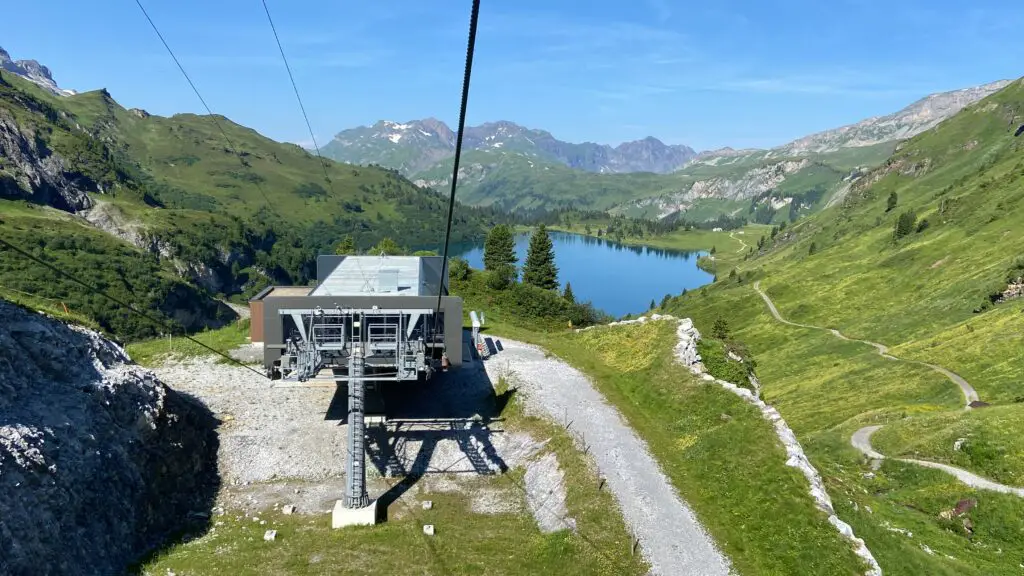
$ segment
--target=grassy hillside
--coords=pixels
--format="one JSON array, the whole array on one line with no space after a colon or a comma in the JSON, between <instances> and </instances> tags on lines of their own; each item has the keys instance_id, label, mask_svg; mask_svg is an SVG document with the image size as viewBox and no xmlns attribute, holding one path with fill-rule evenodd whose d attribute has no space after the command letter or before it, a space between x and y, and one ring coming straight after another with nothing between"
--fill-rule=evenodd
<instances>
[{"instance_id":1,"label":"grassy hillside","mask_svg":"<svg viewBox=\"0 0 1024 576\"><path fill-rule=\"evenodd\" d=\"M460 201L476 206L492 206L503 210L526 209L554 209L572 207L583 209L605 210L638 197L650 196L675 190L683 184L676 176L647 173L600 174L573 169L559 163L523 154L477 150L466 152L460 163ZM415 181L438 182L450 185L452 160L446 160L412 176Z\"/></svg>"},{"instance_id":2,"label":"grassy hillside","mask_svg":"<svg viewBox=\"0 0 1024 576\"><path fill-rule=\"evenodd\" d=\"M448 201L437 192L417 187L394 171L326 162L327 180L319 160L296 145L278 143L222 117L212 118L186 114L165 118L120 107L104 89L68 97L55 96L14 75L0 76L0 120L8 134L31 144L13 144L20 152L0 159L0 216L6 219L0 234L23 248L38 245L40 258L82 273L103 286L121 286L119 294L143 308L165 311L164 316L189 330L220 323L213 295L245 297L269 283L306 283L313 275L315 258L349 234L364 250L388 236L405 246L438 246L443 238ZM114 321L115 310L86 293L81 287L64 282L18 258L0 259L0 284L47 298L71 299L79 311L122 338L150 337L155 333L132 320ZM458 206L452 241L479 239L500 217L492 210ZM97 206L73 219L59 210L74 211L60 194L89 195L77 207L90 203ZM38 174L50 174L57 186L38 179ZM165 312L185 308L184 314Z\"/></svg>"},{"instance_id":3,"label":"grassy hillside","mask_svg":"<svg viewBox=\"0 0 1024 576\"><path fill-rule=\"evenodd\" d=\"M862 565L808 496L806 479L796 470L785 466L786 456L770 425L756 410L718 386L701 381L673 361L672 349L676 342L675 323L663 322L611 328L601 327L576 334L564 324L528 314L526 305L515 306L479 281L487 273L475 271L470 282L453 282L453 291L465 300L465 310L485 310L487 333L535 343L587 374L607 400L619 409L631 427L642 437L668 477L741 574L787 574L804 572L819 574L862 574Z\"/></svg>"},{"instance_id":4,"label":"grassy hillside","mask_svg":"<svg viewBox=\"0 0 1024 576\"><path fill-rule=\"evenodd\" d=\"M1002 290L1024 249L1024 139L1013 137L1024 98L1024 85L1019 81L902 145L885 165L867 176L839 205L796 223L767 244L761 256L738 264L741 270L752 271L785 317L794 322L837 329L848 336L887 344L901 361L885 359L870 345L838 339L827 331L784 325L775 320L749 282L721 277L717 285L672 301L671 312L692 316L703 331L722 318L755 356L765 399L784 415L825 477L840 516L851 523L889 574L1013 574L1024 551L1024 499L969 488L946 473L888 459L876 472L850 444L851 433L868 424L885 424L873 440L875 449L891 457L912 457L957 465L997 481L1024 485L1024 436L1019 423L1024 421L1023 300L992 305L990 295ZM914 360L935 363L964 376L993 407L964 412L961 392L950 380ZM941 514L964 498L975 498L979 505L964 518L944 519ZM894 235L900 215L913 211L915 220L898 240ZM887 211L892 192L896 192L896 207ZM911 539L896 528L913 532Z\"/></svg>"}]
</instances>

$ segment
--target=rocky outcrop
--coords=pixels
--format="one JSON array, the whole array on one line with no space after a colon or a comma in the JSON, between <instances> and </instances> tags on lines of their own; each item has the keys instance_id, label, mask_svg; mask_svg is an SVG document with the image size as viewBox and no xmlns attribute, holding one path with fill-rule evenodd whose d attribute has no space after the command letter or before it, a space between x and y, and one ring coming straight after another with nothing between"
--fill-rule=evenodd
<instances>
[{"instance_id":1,"label":"rocky outcrop","mask_svg":"<svg viewBox=\"0 0 1024 576\"><path fill-rule=\"evenodd\" d=\"M790 176L808 167L810 163L809 159L783 160L773 161L745 170L739 170L733 175L698 179L691 184L687 184L677 191L666 194L659 197L636 200L632 204L638 207L657 206L660 218L676 212L684 212L692 206L695 201L712 198L718 198L741 201L748 200L773 190L785 181Z\"/></svg>"},{"instance_id":2,"label":"rocky outcrop","mask_svg":"<svg viewBox=\"0 0 1024 576\"><path fill-rule=\"evenodd\" d=\"M20 128L8 111L0 109L0 198L29 200L34 203L49 205L68 212L77 212L91 207L93 202L86 192L99 190L97 184L80 173L69 170L64 159L60 155L49 149L45 142L34 133Z\"/></svg>"},{"instance_id":3,"label":"rocky outcrop","mask_svg":"<svg viewBox=\"0 0 1024 576\"><path fill-rule=\"evenodd\" d=\"M122 573L128 564L172 534L208 515L217 486L215 420L205 407L169 389L150 372L132 364L123 349L92 331L67 325L0 300L0 574L21 575Z\"/></svg>"},{"instance_id":4,"label":"rocky outcrop","mask_svg":"<svg viewBox=\"0 0 1024 576\"><path fill-rule=\"evenodd\" d=\"M179 257L178 252L169 240L147 230L144 224L128 217L114 204L100 200L93 207L78 214L91 225L138 248L168 260L179 276L207 290L213 294L234 292L240 289L239 280L233 277L231 271L232 265L237 263L241 267L248 267L254 260L254 246L245 247L219 248L214 256L205 261L186 260Z\"/></svg>"},{"instance_id":5,"label":"rocky outcrop","mask_svg":"<svg viewBox=\"0 0 1024 576\"><path fill-rule=\"evenodd\" d=\"M996 299L996 303L1003 302L1019 298L1024 298L1024 275L1014 280L1009 282L1005 290L999 294Z\"/></svg>"},{"instance_id":6,"label":"rocky outcrop","mask_svg":"<svg viewBox=\"0 0 1024 576\"><path fill-rule=\"evenodd\" d=\"M141 249L156 253L164 257L172 256L169 247L160 245L146 234L145 227L140 223L131 220L116 206L108 202L98 201L90 209L81 211L79 215L87 222L93 226Z\"/></svg>"}]
</instances>

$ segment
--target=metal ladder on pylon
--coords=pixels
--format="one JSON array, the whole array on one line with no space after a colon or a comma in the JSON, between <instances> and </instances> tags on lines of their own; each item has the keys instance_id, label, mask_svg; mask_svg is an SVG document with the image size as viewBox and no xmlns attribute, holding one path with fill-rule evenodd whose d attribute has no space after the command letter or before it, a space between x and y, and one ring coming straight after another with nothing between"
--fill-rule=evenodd
<instances>
[{"instance_id":1,"label":"metal ladder on pylon","mask_svg":"<svg viewBox=\"0 0 1024 576\"><path fill-rule=\"evenodd\" d=\"M348 460L346 464L346 490L344 506L350 509L362 508L370 504L366 487L365 464L365 383L363 379L364 369L364 349L362 322L366 319L360 315L357 321L354 317L352 324L351 352L349 366Z\"/></svg>"}]
</instances>

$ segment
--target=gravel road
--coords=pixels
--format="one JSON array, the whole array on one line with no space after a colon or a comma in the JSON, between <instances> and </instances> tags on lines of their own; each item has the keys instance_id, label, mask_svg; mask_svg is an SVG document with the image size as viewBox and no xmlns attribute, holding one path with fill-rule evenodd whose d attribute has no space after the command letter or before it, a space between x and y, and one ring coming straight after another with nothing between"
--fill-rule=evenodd
<instances>
[{"instance_id":1,"label":"gravel road","mask_svg":"<svg viewBox=\"0 0 1024 576\"><path fill-rule=\"evenodd\" d=\"M965 400L965 409L969 409L972 402L980 400L974 387L956 373L937 365L915 360L907 360L891 355L887 346L879 343L847 337L836 329L798 323L787 320L782 316L770 298L760 287L760 281L755 281L754 286L755 290L765 302L774 318L778 321L785 324L804 328L828 331L840 339L869 345L875 348L881 356L891 360L908 362L927 367L941 374L959 387Z\"/></svg>"},{"instance_id":2,"label":"gravel road","mask_svg":"<svg viewBox=\"0 0 1024 576\"><path fill-rule=\"evenodd\" d=\"M730 573L730 563L698 521L691 509L682 501L641 440L583 374L558 359L545 357L544 350L512 340L500 339L501 350L485 362L487 373L494 382L504 375L516 386L529 412L546 416L560 422L567 418L572 424L569 430L582 435L600 472L607 480L607 485L618 501L627 524L640 542L643 555L651 566L652 574L675 575L725 575Z\"/></svg>"},{"instance_id":3,"label":"gravel road","mask_svg":"<svg viewBox=\"0 0 1024 576\"><path fill-rule=\"evenodd\" d=\"M941 470L954 476L963 483L974 488L999 492L1024 497L1024 488L1008 486L987 479L960 468L944 464L916 459L900 458L894 458L894 460L911 463L925 467ZM886 457L874 450L870 441L872 435L883 426L878 425L861 428L856 431L851 438L851 444L868 457L880 460Z\"/></svg>"}]
</instances>

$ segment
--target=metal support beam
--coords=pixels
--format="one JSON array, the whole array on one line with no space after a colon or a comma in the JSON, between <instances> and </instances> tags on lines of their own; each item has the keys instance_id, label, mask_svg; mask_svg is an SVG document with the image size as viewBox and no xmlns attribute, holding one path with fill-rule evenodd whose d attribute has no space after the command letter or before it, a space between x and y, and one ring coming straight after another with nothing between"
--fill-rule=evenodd
<instances>
[{"instance_id":1,"label":"metal support beam","mask_svg":"<svg viewBox=\"0 0 1024 576\"><path fill-rule=\"evenodd\" d=\"M366 488L365 465L365 422L364 418L365 386L363 377L363 349L361 341L354 341L349 364L349 374L353 378L349 383L348 442L348 460L346 464L346 488L344 507L350 509L366 508L370 502Z\"/></svg>"}]
</instances>

